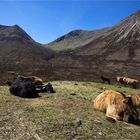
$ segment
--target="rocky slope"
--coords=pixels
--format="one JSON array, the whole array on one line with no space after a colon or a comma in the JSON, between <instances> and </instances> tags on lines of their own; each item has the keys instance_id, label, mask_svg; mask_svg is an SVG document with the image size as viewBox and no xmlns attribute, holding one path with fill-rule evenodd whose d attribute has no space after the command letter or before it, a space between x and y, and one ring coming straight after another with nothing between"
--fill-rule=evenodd
<instances>
[{"instance_id":1,"label":"rocky slope","mask_svg":"<svg viewBox=\"0 0 140 140\"><path fill-rule=\"evenodd\" d=\"M11 26L6 26L0 25L0 73L1 79L5 79L5 77L13 77L13 74L15 77L17 73L22 74L32 74L37 73L42 74L39 72L44 71L46 71L45 67L47 66L47 62L50 57L52 57L53 53L52 51L43 47L38 43L33 40L28 34L17 25Z\"/></svg>"},{"instance_id":2,"label":"rocky slope","mask_svg":"<svg viewBox=\"0 0 140 140\"><path fill-rule=\"evenodd\" d=\"M108 29L105 33L101 34L95 38L87 44L72 50L69 50L58 53L52 60L50 60L53 65L53 69L55 77L61 77L62 79L79 80L87 80L100 81L100 75L104 75L111 78L114 82L116 80L116 76L119 75L126 75L140 80L140 45L140 11L138 11L138 12L130 16L122 21L116 25Z\"/></svg>"}]
</instances>

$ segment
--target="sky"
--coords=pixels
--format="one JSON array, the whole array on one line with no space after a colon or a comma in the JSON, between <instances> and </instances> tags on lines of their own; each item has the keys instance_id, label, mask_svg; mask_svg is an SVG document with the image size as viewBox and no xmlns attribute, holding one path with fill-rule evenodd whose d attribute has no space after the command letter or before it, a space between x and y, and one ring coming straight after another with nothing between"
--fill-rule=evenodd
<instances>
[{"instance_id":1,"label":"sky","mask_svg":"<svg viewBox=\"0 0 140 140\"><path fill-rule=\"evenodd\" d=\"M23 29L36 41L44 44L48 43L69 32L73 30L79 29L86 30L94 30L112 26L116 24L128 16L140 10L140 0L85 0L0 0L0 24L9 26L17 24Z\"/></svg>"}]
</instances>

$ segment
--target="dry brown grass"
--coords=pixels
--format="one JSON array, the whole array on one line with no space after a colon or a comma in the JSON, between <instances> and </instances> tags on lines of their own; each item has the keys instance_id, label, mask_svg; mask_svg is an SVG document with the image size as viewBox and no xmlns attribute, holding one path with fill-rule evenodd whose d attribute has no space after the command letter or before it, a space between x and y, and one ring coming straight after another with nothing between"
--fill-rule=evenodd
<instances>
[{"instance_id":1,"label":"dry brown grass","mask_svg":"<svg viewBox=\"0 0 140 140\"><path fill-rule=\"evenodd\" d=\"M114 124L108 122L105 118L105 114L99 112L95 112L92 107L92 100L104 89L114 89L124 91L124 90L132 94L135 92L140 92L137 90L126 88L118 88L117 86L105 85L97 83L87 82L82 82L54 81L56 82L51 82L57 92L53 94L40 93L41 97L33 99L25 99L14 96L11 95L8 90L8 87L4 86L0 87L0 140L61 140L74 140L72 139L81 140L108 139L119 140L117 139L124 140L138 140L140 133L139 129L140 127L122 122L118 122ZM81 120L81 124L79 126L77 120Z\"/></svg>"}]
</instances>

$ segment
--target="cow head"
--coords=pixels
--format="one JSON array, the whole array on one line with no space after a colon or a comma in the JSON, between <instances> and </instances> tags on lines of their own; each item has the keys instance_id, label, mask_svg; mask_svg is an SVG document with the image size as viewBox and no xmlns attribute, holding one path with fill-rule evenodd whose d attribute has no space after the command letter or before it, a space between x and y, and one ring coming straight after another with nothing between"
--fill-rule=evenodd
<instances>
[{"instance_id":1,"label":"cow head","mask_svg":"<svg viewBox=\"0 0 140 140\"><path fill-rule=\"evenodd\" d=\"M125 96L123 100L122 99L122 103L120 103L120 108L118 108L117 113L117 114L120 119L121 120L122 120L129 123L137 123L139 120L139 116L137 111L132 102L132 100L131 96Z\"/></svg>"},{"instance_id":2,"label":"cow head","mask_svg":"<svg viewBox=\"0 0 140 140\"><path fill-rule=\"evenodd\" d=\"M117 81L121 83L122 85L123 83L123 78L125 77L119 77L121 76L117 77Z\"/></svg>"}]
</instances>

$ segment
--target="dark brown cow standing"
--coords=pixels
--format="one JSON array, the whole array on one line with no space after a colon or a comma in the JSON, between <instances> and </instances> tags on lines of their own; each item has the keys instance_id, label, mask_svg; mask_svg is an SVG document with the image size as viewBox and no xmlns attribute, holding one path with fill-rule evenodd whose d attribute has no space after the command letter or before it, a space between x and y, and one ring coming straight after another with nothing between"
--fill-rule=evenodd
<instances>
[{"instance_id":1,"label":"dark brown cow standing","mask_svg":"<svg viewBox=\"0 0 140 140\"><path fill-rule=\"evenodd\" d=\"M102 76L101 77L103 83L108 82L109 85L110 83L110 79L106 77Z\"/></svg>"}]
</instances>

